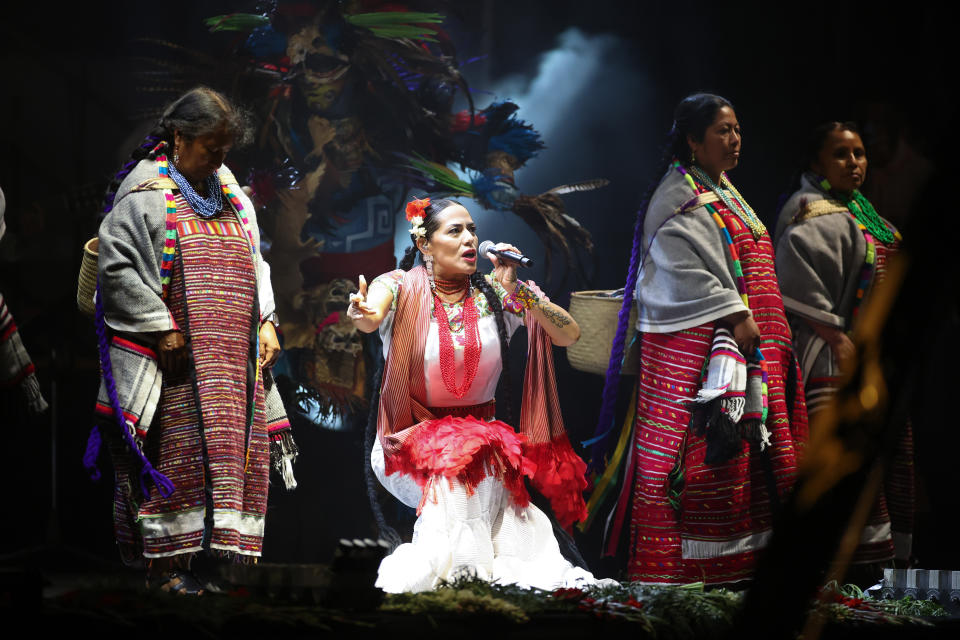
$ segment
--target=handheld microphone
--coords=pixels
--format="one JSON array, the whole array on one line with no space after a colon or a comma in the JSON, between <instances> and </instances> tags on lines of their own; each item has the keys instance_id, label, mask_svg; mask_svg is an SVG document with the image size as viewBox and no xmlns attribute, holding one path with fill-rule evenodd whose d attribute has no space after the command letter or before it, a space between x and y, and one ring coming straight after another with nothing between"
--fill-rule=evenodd
<instances>
[{"instance_id":1,"label":"handheld microphone","mask_svg":"<svg viewBox=\"0 0 960 640\"><path fill-rule=\"evenodd\" d=\"M526 267L533 267L533 261L529 258L517 252L508 250L499 250L495 248L495 243L491 241L487 240L481 243L479 247L479 252L483 255L491 254L497 257L504 262L509 262Z\"/></svg>"}]
</instances>

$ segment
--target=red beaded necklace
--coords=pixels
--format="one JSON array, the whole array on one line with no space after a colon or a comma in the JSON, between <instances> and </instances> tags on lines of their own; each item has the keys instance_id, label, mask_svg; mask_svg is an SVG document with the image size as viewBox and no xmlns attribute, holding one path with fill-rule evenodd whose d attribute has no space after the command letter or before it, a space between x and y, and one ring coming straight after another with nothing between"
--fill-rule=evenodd
<instances>
[{"instance_id":1,"label":"red beaded necklace","mask_svg":"<svg viewBox=\"0 0 960 640\"><path fill-rule=\"evenodd\" d=\"M435 277L434 278L434 286L435 290L446 295L450 295L458 292L465 291L469 286L469 279L466 275L461 278L453 280L447 280Z\"/></svg>"},{"instance_id":2,"label":"red beaded necklace","mask_svg":"<svg viewBox=\"0 0 960 640\"><path fill-rule=\"evenodd\" d=\"M434 293L434 313L437 321L440 347L439 356L442 381L447 390L458 399L462 398L470 388L477 373L481 349L478 328L478 311L468 288L463 305L463 317L465 332L464 367L464 378L461 386L457 387L454 349L448 316L440 298Z\"/></svg>"}]
</instances>

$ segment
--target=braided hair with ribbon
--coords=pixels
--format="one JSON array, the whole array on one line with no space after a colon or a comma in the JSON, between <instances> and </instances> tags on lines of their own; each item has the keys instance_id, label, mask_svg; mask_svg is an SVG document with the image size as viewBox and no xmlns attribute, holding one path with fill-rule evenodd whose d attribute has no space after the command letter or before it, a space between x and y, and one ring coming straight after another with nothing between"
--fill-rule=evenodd
<instances>
[{"instance_id":1,"label":"braided hair with ribbon","mask_svg":"<svg viewBox=\"0 0 960 640\"><path fill-rule=\"evenodd\" d=\"M113 210L116 195L121 184L141 160L153 160L173 150L176 134L188 140L225 128L239 145L251 139L248 114L236 107L221 94L207 87L200 86L188 91L166 107L158 121L139 145L133 149L128 159L114 175L104 196L101 219ZM96 298L95 328L97 335L101 370L113 413L125 443L141 462L142 490L146 496L148 478L154 482L163 496L168 497L175 489L170 480L151 466L125 419L117 391L110 354L110 333L103 308L103 297L98 280ZM95 425L90 433L83 458L84 465L94 480L100 477L96 464L101 442L99 428Z\"/></svg>"},{"instance_id":2,"label":"braided hair with ribbon","mask_svg":"<svg viewBox=\"0 0 960 640\"><path fill-rule=\"evenodd\" d=\"M675 160L685 167L689 167L692 161L688 137L700 142L722 106L732 107L731 103L720 96L706 93L698 93L685 97L675 108L673 126L667 135L662 154L650 183L642 199L635 223L631 255L617 328L611 350L598 421L594 437L584 442L583 446L591 446L590 469L596 471L604 466L610 442L610 435L614 430L614 421L629 318L634 302L634 292L644 256L641 247L645 217L650 200L662 178Z\"/></svg>"}]
</instances>

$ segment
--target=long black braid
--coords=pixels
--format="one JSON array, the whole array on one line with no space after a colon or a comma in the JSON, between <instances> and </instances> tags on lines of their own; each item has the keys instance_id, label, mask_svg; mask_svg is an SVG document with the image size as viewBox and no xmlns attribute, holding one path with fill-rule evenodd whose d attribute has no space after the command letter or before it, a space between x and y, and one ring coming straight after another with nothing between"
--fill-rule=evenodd
<instances>
[{"instance_id":1,"label":"long black braid","mask_svg":"<svg viewBox=\"0 0 960 640\"><path fill-rule=\"evenodd\" d=\"M494 312L500 344L502 367L501 377L498 383L503 399L504 413L508 425L513 423L512 413L513 409L509 365L509 345L503 313L503 308L501 300L483 274L475 273L470 277L471 284L482 292L486 298L490 307Z\"/></svg>"},{"instance_id":2,"label":"long black braid","mask_svg":"<svg viewBox=\"0 0 960 640\"><path fill-rule=\"evenodd\" d=\"M364 436L364 468L368 499L379 531L379 537L389 544L391 553L400 543L401 539L396 530L387 523L378 496L378 491L371 463L370 456L376 435L384 360L382 354L382 348L378 348L368 419ZM482 292L494 313L500 342L502 370L498 385L502 395L506 421L512 424L512 397L510 385L509 358L509 345L501 300L484 275L475 272L470 278L470 284ZM432 203L424 209L424 219L423 224L426 230L426 238L430 238L438 227L437 215L456 202L446 199L442 199ZM420 252L416 245L416 238L412 236L413 244L406 249L403 257L398 264L398 268L407 271L413 268Z\"/></svg>"},{"instance_id":3,"label":"long black braid","mask_svg":"<svg viewBox=\"0 0 960 640\"><path fill-rule=\"evenodd\" d=\"M107 188L104 197L101 218L112 210L115 197L120 185L141 160L147 159L152 160L162 153L165 146L165 131L158 123L146 136L139 146L132 151L128 160L113 177Z\"/></svg>"},{"instance_id":4,"label":"long black braid","mask_svg":"<svg viewBox=\"0 0 960 640\"><path fill-rule=\"evenodd\" d=\"M415 245L412 245L406 249L403 257L398 264L398 268L405 271L408 271L413 268L419 251Z\"/></svg>"},{"instance_id":5,"label":"long black braid","mask_svg":"<svg viewBox=\"0 0 960 640\"><path fill-rule=\"evenodd\" d=\"M371 340L376 350L375 358L376 364L372 381L372 390L367 422L364 434L363 464L366 488L368 499L378 530L378 537L388 543L390 553L403 542L396 529L388 524L385 517L379 500L378 485L372 466L371 453L377 433L381 381L385 363L382 352L382 347L379 340Z\"/></svg>"}]
</instances>

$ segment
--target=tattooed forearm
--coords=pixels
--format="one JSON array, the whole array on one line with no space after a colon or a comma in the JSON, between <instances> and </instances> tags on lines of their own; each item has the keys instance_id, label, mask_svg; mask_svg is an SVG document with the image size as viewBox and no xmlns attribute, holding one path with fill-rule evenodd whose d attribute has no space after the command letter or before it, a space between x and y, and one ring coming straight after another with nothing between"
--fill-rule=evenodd
<instances>
[{"instance_id":1,"label":"tattooed forearm","mask_svg":"<svg viewBox=\"0 0 960 640\"><path fill-rule=\"evenodd\" d=\"M539 321L550 336L554 344L561 347L569 346L577 341L580 335L580 329L576 322L566 310L550 302L546 298L539 295L524 283L519 282L513 294L515 299L522 304L525 308L538 313Z\"/></svg>"},{"instance_id":2,"label":"tattooed forearm","mask_svg":"<svg viewBox=\"0 0 960 640\"><path fill-rule=\"evenodd\" d=\"M572 319L564 310L542 299L537 299L533 306L534 309L539 309L546 318L555 326L559 328L563 328L571 323Z\"/></svg>"},{"instance_id":3,"label":"tattooed forearm","mask_svg":"<svg viewBox=\"0 0 960 640\"><path fill-rule=\"evenodd\" d=\"M538 295L524 283L520 282L517 287L514 293L515 298L526 308L539 310L548 321L558 328L563 328L569 325L573 321L568 313L561 308L551 303Z\"/></svg>"}]
</instances>

